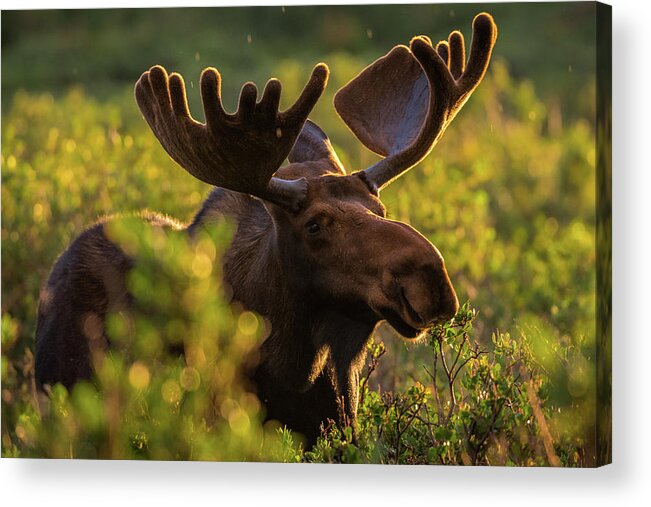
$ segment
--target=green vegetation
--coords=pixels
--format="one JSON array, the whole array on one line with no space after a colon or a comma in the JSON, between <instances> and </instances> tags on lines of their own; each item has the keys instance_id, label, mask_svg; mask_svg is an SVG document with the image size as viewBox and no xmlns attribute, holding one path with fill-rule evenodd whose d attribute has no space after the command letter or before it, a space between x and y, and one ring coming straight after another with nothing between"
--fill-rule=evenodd
<instances>
[{"instance_id":1,"label":"green vegetation","mask_svg":"<svg viewBox=\"0 0 651 507\"><path fill-rule=\"evenodd\" d=\"M584 464L585 457L573 438L553 426L558 422L555 412L561 413L549 403L550 382L538 369L527 337L523 335L516 340L507 333L493 334L489 351L472 338L472 324L477 315L467 302L458 312L454 322L430 329L428 339L430 364L424 366L428 379L427 385L416 382L405 390L397 393L369 390L368 380L385 351L383 344L370 344L371 360L361 389L360 418L358 442L354 445L350 428L329 427L313 450L304 454L306 460L320 462L489 465L528 466L572 466Z\"/></svg>"},{"instance_id":2,"label":"green vegetation","mask_svg":"<svg viewBox=\"0 0 651 507\"><path fill-rule=\"evenodd\" d=\"M143 312L109 319L109 334L116 347L108 357L96 357L97 377L68 391L58 386L37 401L33 391L33 341L39 290L56 258L79 232L105 214L129 214L148 207L188 222L210 188L179 169L162 150L140 116L131 93L132 83L154 62L185 72L192 103L196 105L199 91L189 85L203 66L217 65L223 73L225 101L233 107L240 84L249 78L261 83L272 74L282 80L284 104L296 97L314 62L324 60L333 71L328 90L312 116L330 136L345 166L354 170L377 160L352 137L331 106L332 94L375 57L418 32L441 36L457 26L468 32L473 6L413 6L414 28L391 9L325 8L318 17L308 8L288 8L284 14L298 30L295 39L286 35L280 15L268 8L253 27L250 10L101 12L3 13L2 230L2 456L25 456L237 460L318 461L593 466L595 450L595 111L594 62L585 61L593 49L593 18L586 19L564 50L522 52L522 5L482 6L494 14L501 31L490 73L430 157L382 193L391 218L411 223L441 249L460 300L467 301L452 324L430 330L427 343L405 346L388 327L381 327L370 345L369 374L362 384L358 434L354 444L351 429L327 426L324 437L309 453L301 448L300 438L263 421L261 405L240 381L238 367L265 334L263 318L225 304L219 278L220 258L229 241L228 224L192 244L179 233L162 234L126 217L112 228L115 240L142 259L129 282ZM583 6L547 6L531 30L533 41L543 28L562 33L568 10ZM182 341L189 352L184 361L168 349ZM571 73L563 58L572 52ZM193 18L198 29L185 34ZM152 43L157 33L165 33L157 45ZM336 26L336 37L325 28Z\"/></svg>"}]
</instances>

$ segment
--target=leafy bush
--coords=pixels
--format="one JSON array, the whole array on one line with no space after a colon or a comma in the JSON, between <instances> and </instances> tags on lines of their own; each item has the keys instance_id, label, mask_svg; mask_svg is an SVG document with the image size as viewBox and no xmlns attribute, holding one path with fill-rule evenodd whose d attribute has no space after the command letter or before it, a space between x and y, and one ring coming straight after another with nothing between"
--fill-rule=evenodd
<instances>
[{"instance_id":1,"label":"leafy bush","mask_svg":"<svg viewBox=\"0 0 651 507\"><path fill-rule=\"evenodd\" d=\"M358 428L340 427L328 420L315 447L306 451L291 432L272 423L262 425L263 411L256 397L247 391L239 372L259 340L265 322L250 312L233 310L225 304L212 274L217 244L223 244L225 230L218 230L218 238L205 236L190 245L184 237L167 237L161 242L161 233L136 222L115 227L112 238L143 260L130 276L130 286L142 303L133 319L114 314L109 322L109 335L115 346L109 355L99 354L95 357L96 378L91 382L78 383L70 392L58 384L36 404L26 398L11 406L5 415L15 420L15 426L3 436L3 456L188 460L258 460L292 462L315 462L545 466L575 466L584 464L583 449L558 426L557 411L548 403L550 383L537 366L526 336L516 341L507 332L493 335L492 350L483 349L473 338L472 326L477 314L467 302L452 322L430 328L427 335L430 366L423 366L431 382L426 385L416 382L401 393L384 392L369 388L369 379L386 350L382 342L369 342L370 360L360 386L360 407ZM167 277L161 292L153 293L146 280L152 267ZM180 342L185 346L185 359L171 352ZM196 298L212 304L196 306ZM178 303L169 294L181 295Z\"/></svg>"},{"instance_id":2,"label":"leafy bush","mask_svg":"<svg viewBox=\"0 0 651 507\"><path fill-rule=\"evenodd\" d=\"M427 334L430 364L424 367L430 380L426 386L417 381L403 392L395 393L369 389L368 379L386 349L381 342L369 344L371 361L361 384L359 426L356 433L349 427L341 429L333 423L325 427L322 436L313 450L305 453L305 460L320 462L473 465L540 466L575 466L585 464L579 448L555 423L557 412L547 403L550 383L537 366L526 337L516 341L507 333L493 334L491 350L485 349L472 338L472 325L477 313L467 302L459 311L454 321L431 328Z\"/></svg>"},{"instance_id":3,"label":"leafy bush","mask_svg":"<svg viewBox=\"0 0 651 507\"><path fill-rule=\"evenodd\" d=\"M227 225L189 241L183 234L147 226L135 218L115 221L109 228L109 236L126 251L139 259L129 278L129 287L137 301L136 311L131 316L120 313L109 315L107 332L112 345L110 352L98 351L92 355L96 374L92 382L78 383L70 392L58 384L49 389L49 396L39 395L39 404L32 403L28 396L6 406L5 416L10 422L3 441L3 455L11 456L134 459L239 461L282 457L282 442L273 426L263 427L261 407L257 398L246 390L241 377L241 367L257 345L265 323L251 312L235 309L226 304L219 276L220 260L217 253L227 245L229 237ZM182 347L184 358L174 351Z\"/></svg>"},{"instance_id":4,"label":"leafy bush","mask_svg":"<svg viewBox=\"0 0 651 507\"><path fill-rule=\"evenodd\" d=\"M97 377L68 391L54 385L50 400L35 401L33 383L33 339L39 289L56 257L83 228L104 214L132 212L146 206L188 221L209 188L178 169L158 145L137 112L130 89L103 102L88 97L82 89L71 89L62 98L16 92L2 116L2 456L50 456L195 459L547 465L580 466L594 464L595 342L594 126L590 109L564 118L555 103L539 99L530 81L513 79L499 59L433 155L382 193L391 218L409 222L441 249L460 300L472 300L477 316L467 304L452 324L430 331L428 347L407 348L384 326L377 331L372 377L362 383L358 432L330 425L318 445L306 453L296 435L263 423L262 407L241 382L238 368L264 336L266 323L259 317L223 303L219 258L228 243L228 225L190 244L180 233L144 228L129 218L115 221L113 237L141 259L130 283L140 307L132 318L116 315L109 319L109 333L117 346L105 360L98 360ZM356 142L327 106L336 88L361 69L364 62L342 53L332 56L333 81L313 118L328 132L344 164L350 168L366 167L376 159ZM299 61L285 61L278 69L286 100L296 96L309 69ZM182 342L191 351L184 362L172 352ZM382 347L388 349L387 359L376 361ZM581 94L594 97L590 85Z\"/></svg>"}]
</instances>

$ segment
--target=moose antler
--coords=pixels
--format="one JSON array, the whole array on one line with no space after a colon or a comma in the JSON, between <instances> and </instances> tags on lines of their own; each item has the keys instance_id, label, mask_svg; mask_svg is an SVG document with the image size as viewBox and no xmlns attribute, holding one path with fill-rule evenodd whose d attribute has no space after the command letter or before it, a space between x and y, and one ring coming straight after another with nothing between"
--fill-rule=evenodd
<instances>
[{"instance_id":1,"label":"moose antler","mask_svg":"<svg viewBox=\"0 0 651 507\"><path fill-rule=\"evenodd\" d=\"M221 76L215 68L207 68L201 73L200 86L206 124L199 123L191 117L188 107L184 81L181 75L173 73L169 76L163 67L155 66L141 76L135 86L135 96L140 109L153 132L169 155L190 174L209 184L253 195L294 211L299 209L307 191L306 179L284 180L272 177L291 150L309 114L325 88L329 72L327 66L322 63L315 66L310 79L295 103L282 113L278 111L281 89L281 83L274 78L267 82L260 101L256 104L257 86L249 82L243 85L240 95L238 110L232 115L224 110L221 99Z\"/></svg>"},{"instance_id":2,"label":"moose antler","mask_svg":"<svg viewBox=\"0 0 651 507\"><path fill-rule=\"evenodd\" d=\"M464 39L460 32L454 30L446 41L440 41L435 49L427 36L416 37L411 40L410 47L398 46L368 67L335 95L335 107L348 126L367 147L386 158L359 173L373 191L378 191L422 160L439 140L447 127L481 81L487 69L497 34L497 28L490 14L480 13L473 21L473 35L470 56L466 67Z\"/></svg>"}]
</instances>

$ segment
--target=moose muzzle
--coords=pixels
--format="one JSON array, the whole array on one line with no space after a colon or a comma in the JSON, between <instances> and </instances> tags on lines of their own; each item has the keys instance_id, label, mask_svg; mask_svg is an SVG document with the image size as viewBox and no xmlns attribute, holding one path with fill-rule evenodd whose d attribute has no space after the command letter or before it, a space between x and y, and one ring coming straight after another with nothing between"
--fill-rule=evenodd
<instances>
[{"instance_id":1,"label":"moose muzzle","mask_svg":"<svg viewBox=\"0 0 651 507\"><path fill-rule=\"evenodd\" d=\"M412 228L403 223L388 221L385 239L391 238L392 247L386 250L381 282L382 300L375 303L374 308L394 329L407 338L413 338L419 335L421 331L432 324L449 320L456 314L459 306L456 294L446 270L443 258L435 247L424 237Z\"/></svg>"}]
</instances>

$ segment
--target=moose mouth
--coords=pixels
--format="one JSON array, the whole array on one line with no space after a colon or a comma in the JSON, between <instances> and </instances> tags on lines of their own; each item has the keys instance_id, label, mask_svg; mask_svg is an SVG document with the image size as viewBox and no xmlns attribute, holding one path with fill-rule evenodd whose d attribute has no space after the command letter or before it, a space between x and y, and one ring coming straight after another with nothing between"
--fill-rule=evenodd
<instances>
[{"instance_id":1,"label":"moose mouth","mask_svg":"<svg viewBox=\"0 0 651 507\"><path fill-rule=\"evenodd\" d=\"M406 338L413 339L419 337L427 326L427 322L413 307L406 296L404 288L401 288L398 295L400 310L384 306L376 311L381 318L385 320L402 336Z\"/></svg>"},{"instance_id":2,"label":"moose mouth","mask_svg":"<svg viewBox=\"0 0 651 507\"><path fill-rule=\"evenodd\" d=\"M414 327L406 322L398 313L390 309L384 309L381 316L402 336L406 338L416 338L421 334L422 330Z\"/></svg>"}]
</instances>

